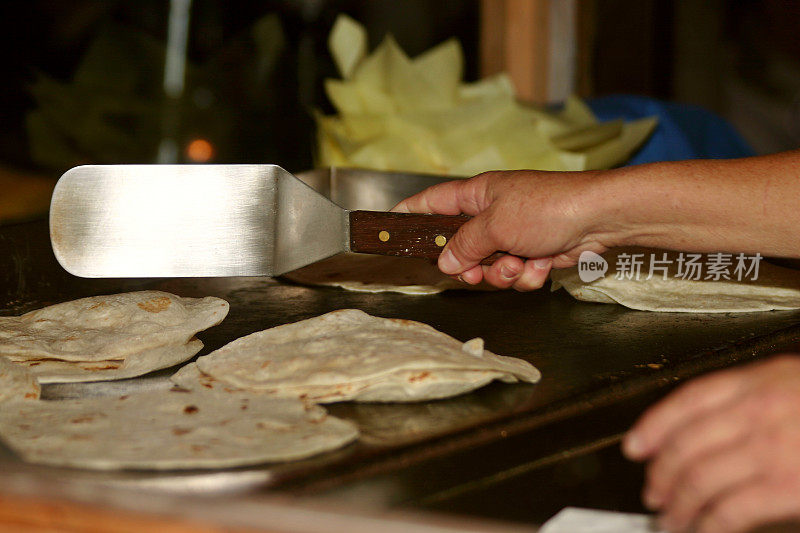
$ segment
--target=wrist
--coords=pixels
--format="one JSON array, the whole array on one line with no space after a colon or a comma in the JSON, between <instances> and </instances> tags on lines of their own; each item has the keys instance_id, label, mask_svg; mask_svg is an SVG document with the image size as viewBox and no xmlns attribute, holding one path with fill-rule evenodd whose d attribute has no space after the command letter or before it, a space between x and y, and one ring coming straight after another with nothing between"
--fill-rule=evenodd
<instances>
[{"instance_id":1,"label":"wrist","mask_svg":"<svg viewBox=\"0 0 800 533\"><path fill-rule=\"evenodd\" d=\"M661 231L655 222L655 207L644 184L651 183L647 178L663 170L658 168L661 163L608 170L600 172L590 183L587 196L584 200L587 211L592 214L587 227L592 239L597 241L607 248L640 245L655 238Z\"/></svg>"}]
</instances>

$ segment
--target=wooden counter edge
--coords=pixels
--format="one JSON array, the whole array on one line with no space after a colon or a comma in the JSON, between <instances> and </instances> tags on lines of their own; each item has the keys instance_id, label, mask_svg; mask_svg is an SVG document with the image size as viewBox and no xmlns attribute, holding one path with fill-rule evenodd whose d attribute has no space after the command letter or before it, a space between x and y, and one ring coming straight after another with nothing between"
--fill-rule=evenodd
<instances>
[{"instance_id":1,"label":"wooden counter edge","mask_svg":"<svg viewBox=\"0 0 800 533\"><path fill-rule=\"evenodd\" d=\"M28 465L7 465L7 471L0 472L0 533L7 531L117 533L144 533L154 531L161 533L372 533L379 531L385 533L531 533L537 531L535 526L503 523L480 518L452 516L428 512L389 509L310 499L297 500L276 493L188 495L162 491L113 487L84 481L60 480L54 483Z\"/></svg>"}]
</instances>

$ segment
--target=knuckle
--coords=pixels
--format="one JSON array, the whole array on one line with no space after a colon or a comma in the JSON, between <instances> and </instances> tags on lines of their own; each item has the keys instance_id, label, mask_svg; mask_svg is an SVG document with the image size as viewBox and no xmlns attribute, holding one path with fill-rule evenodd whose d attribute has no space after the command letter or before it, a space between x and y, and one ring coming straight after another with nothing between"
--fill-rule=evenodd
<instances>
[{"instance_id":1,"label":"knuckle","mask_svg":"<svg viewBox=\"0 0 800 533\"><path fill-rule=\"evenodd\" d=\"M456 194L460 194L462 203L470 203L474 205L474 209L479 211L492 203L489 200L490 192L493 188L496 180L491 172L485 172L467 180L460 181Z\"/></svg>"},{"instance_id":2,"label":"knuckle","mask_svg":"<svg viewBox=\"0 0 800 533\"><path fill-rule=\"evenodd\" d=\"M544 280L536 277L526 269L513 286L516 291L525 292L536 290L542 287L544 283Z\"/></svg>"},{"instance_id":3,"label":"knuckle","mask_svg":"<svg viewBox=\"0 0 800 533\"><path fill-rule=\"evenodd\" d=\"M702 520L701 527L697 531L705 533L717 533L738 531L740 525L737 506L733 505L729 501L724 501L718 504L709 511Z\"/></svg>"},{"instance_id":4,"label":"knuckle","mask_svg":"<svg viewBox=\"0 0 800 533\"><path fill-rule=\"evenodd\" d=\"M506 289L513 285L513 280L507 280L499 278L486 278L489 283L497 288Z\"/></svg>"},{"instance_id":5,"label":"knuckle","mask_svg":"<svg viewBox=\"0 0 800 533\"><path fill-rule=\"evenodd\" d=\"M483 233L477 225L470 221L460 229L452 240L451 249L456 256L475 258L481 254L482 247L481 242L486 239Z\"/></svg>"},{"instance_id":6,"label":"knuckle","mask_svg":"<svg viewBox=\"0 0 800 533\"><path fill-rule=\"evenodd\" d=\"M782 447L784 443L780 429L767 427L756 431L747 436L741 445L740 467L759 472L760 477L774 479L793 470L791 463L786 457L793 457L797 449L793 447L789 454L783 453Z\"/></svg>"},{"instance_id":7,"label":"knuckle","mask_svg":"<svg viewBox=\"0 0 800 533\"><path fill-rule=\"evenodd\" d=\"M482 172L473 177L469 180L481 185L487 185L498 182L503 179L506 173L503 171L491 170Z\"/></svg>"},{"instance_id":8,"label":"knuckle","mask_svg":"<svg viewBox=\"0 0 800 533\"><path fill-rule=\"evenodd\" d=\"M685 472L681 475L677 485L676 491L684 495L684 497L693 500L704 495L708 488L710 476L708 470L703 464L698 465L692 465L687 468Z\"/></svg>"},{"instance_id":9,"label":"knuckle","mask_svg":"<svg viewBox=\"0 0 800 533\"><path fill-rule=\"evenodd\" d=\"M538 289L542 288L545 282L545 278L543 277L537 277L537 278L528 282L528 286L533 290L538 290Z\"/></svg>"},{"instance_id":10,"label":"knuckle","mask_svg":"<svg viewBox=\"0 0 800 533\"><path fill-rule=\"evenodd\" d=\"M408 207L410 212L432 213L433 211L431 199L436 195L437 191L432 189L431 190L424 192L417 196L411 198L408 202Z\"/></svg>"},{"instance_id":11,"label":"knuckle","mask_svg":"<svg viewBox=\"0 0 800 533\"><path fill-rule=\"evenodd\" d=\"M521 279L513 284L513 289L519 292L529 292L534 290L537 288L531 286L522 279Z\"/></svg>"},{"instance_id":12,"label":"knuckle","mask_svg":"<svg viewBox=\"0 0 800 533\"><path fill-rule=\"evenodd\" d=\"M645 474L648 486L660 492L666 484L665 481L667 479L669 470L663 458L660 456L646 466Z\"/></svg>"},{"instance_id":13,"label":"knuckle","mask_svg":"<svg viewBox=\"0 0 800 533\"><path fill-rule=\"evenodd\" d=\"M497 173L494 171L484 171L468 179L465 183L471 183L474 185L478 185L482 186L493 180L493 178Z\"/></svg>"},{"instance_id":14,"label":"knuckle","mask_svg":"<svg viewBox=\"0 0 800 533\"><path fill-rule=\"evenodd\" d=\"M542 286L530 283L519 283L514 285L514 289L520 292L529 292L537 290Z\"/></svg>"},{"instance_id":15,"label":"knuckle","mask_svg":"<svg viewBox=\"0 0 800 533\"><path fill-rule=\"evenodd\" d=\"M785 461L786 457L781 456L780 453L787 440L793 440L784 429L782 424L768 426L757 431L751 435L747 444L748 448L748 453L756 459L761 465L763 470L767 472L779 470L768 466ZM782 466L787 467L788 463ZM792 441L792 445L797 444Z\"/></svg>"},{"instance_id":16,"label":"knuckle","mask_svg":"<svg viewBox=\"0 0 800 533\"><path fill-rule=\"evenodd\" d=\"M508 233L504 227L502 219L498 216L496 211L492 209L487 211L483 217L483 221L485 230L485 237L488 243L496 249L508 247L503 245L508 235Z\"/></svg>"},{"instance_id":17,"label":"knuckle","mask_svg":"<svg viewBox=\"0 0 800 533\"><path fill-rule=\"evenodd\" d=\"M470 180L475 188L475 191L480 193L484 202L488 205L497 200L505 196L509 189L513 189L515 181L514 177L515 173L508 171L488 171L479 174Z\"/></svg>"},{"instance_id":18,"label":"knuckle","mask_svg":"<svg viewBox=\"0 0 800 533\"><path fill-rule=\"evenodd\" d=\"M490 267L484 267L484 274L493 282L497 282L501 284L505 287L508 287L518 280L520 275L519 271L512 265L498 264L497 262Z\"/></svg>"}]
</instances>

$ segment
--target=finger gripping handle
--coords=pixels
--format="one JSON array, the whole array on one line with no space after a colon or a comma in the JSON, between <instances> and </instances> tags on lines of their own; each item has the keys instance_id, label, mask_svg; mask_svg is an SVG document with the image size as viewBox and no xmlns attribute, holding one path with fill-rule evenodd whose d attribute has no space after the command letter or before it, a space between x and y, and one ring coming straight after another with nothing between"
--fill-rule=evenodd
<instances>
[{"instance_id":1,"label":"finger gripping handle","mask_svg":"<svg viewBox=\"0 0 800 533\"><path fill-rule=\"evenodd\" d=\"M363 211L350 211L350 250L353 252L383 255L425 258L431 260L436 260L446 244L463 224L472 217L461 215L444 215ZM483 260L480 264L492 264L499 254L495 254Z\"/></svg>"}]
</instances>

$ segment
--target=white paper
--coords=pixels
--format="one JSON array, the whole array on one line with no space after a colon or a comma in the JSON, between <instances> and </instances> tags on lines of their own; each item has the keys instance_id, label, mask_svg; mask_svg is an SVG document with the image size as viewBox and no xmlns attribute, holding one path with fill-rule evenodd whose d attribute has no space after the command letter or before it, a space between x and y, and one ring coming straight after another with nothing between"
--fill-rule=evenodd
<instances>
[{"instance_id":1,"label":"white paper","mask_svg":"<svg viewBox=\"0 0 800 533\"><path fill-rule=\"evenodd\" d=\"M539 533L665 533L657 527L653 515L621 513L610 511L575 508L568 507L562 510L542 526Z\"/></svg>"}]
</instances>

